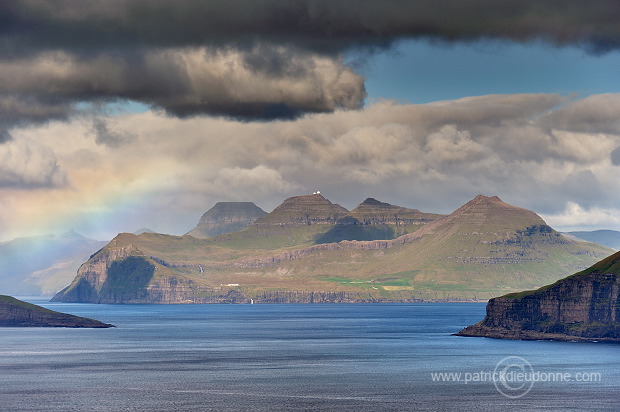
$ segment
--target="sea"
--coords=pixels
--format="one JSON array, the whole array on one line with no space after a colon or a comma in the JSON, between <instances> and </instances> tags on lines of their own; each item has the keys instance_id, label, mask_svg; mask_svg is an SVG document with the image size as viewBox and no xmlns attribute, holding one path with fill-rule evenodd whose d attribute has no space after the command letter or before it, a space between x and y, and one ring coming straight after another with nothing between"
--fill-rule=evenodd
<instances>
[{"instance_id":1,"label":"sea","mask_svg":"<svg viewBox=\"0 0 620 412\"><path fill-rule=\"evenodd\" d=\"M413 411L583 411L620 410L620 344L541 341L517 341L453 336L461 329L484 318L485 303L354 304L110 305L51 303L40 298L21 298L54 310L94 318L117 326L109 329L38 328L0 328L0 411Z\"/></svg>"}]
</instances>

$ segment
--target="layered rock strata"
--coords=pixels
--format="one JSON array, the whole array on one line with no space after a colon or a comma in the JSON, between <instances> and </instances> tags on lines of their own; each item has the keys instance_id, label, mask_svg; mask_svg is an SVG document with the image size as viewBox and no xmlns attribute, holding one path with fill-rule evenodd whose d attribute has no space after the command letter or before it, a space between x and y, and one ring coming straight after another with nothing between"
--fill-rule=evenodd
<instances>
[{"instance_id":1,"label":"layered rock strata","mask_svg":"<svg viewBox=\"0 0 620 412\"><path fill-rule=\"evenodd\" d=\"M620 251L583 271L550 285L534 291L515 293L492 299L488 302L485 319L458 332L459 336L475 336L510 339L536 340L540 339L561 340L609 341L620 342Z\"/></svg>"}]
</instances>

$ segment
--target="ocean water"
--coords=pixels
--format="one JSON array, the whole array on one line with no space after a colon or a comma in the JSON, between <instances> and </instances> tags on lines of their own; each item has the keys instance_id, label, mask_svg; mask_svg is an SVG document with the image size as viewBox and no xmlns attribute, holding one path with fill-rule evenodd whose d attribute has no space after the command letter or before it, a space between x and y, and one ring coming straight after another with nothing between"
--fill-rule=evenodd
<instances>
[{"instance_id":1,"label":"ocean water","mask_svg":"<svg viewBox=\"0 0 620 412\"><path fill-rule=\"evenodd\" d=\"M483 411L620 410L620 344L497 340L451 336L460 329L483 318L485 305L472 303L297 305L103 305L51 303L34 299L26 299L42 306L115 324L113 329L20 328L0 328L0 410L13 411L406 411L479 410ZM495 371L538 372L523 381L493 381L489 375Z\"/></svg>"}]
</instances>

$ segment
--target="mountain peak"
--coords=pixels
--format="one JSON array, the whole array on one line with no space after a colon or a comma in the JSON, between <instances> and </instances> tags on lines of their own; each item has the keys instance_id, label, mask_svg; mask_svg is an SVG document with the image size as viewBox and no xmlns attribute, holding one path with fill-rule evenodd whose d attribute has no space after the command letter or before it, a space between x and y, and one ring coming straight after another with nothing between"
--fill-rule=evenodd
<instances>
[{"instance_id":1,"label":"mountain peak","mask_svg":"<svg viewBox=\"0 0 620 412\"><path fill-rule=\"evenodd\" d=\"M75 230L71 230L65 233L60 236L61 238L80 239L85 239L85 237L75 231Z\"/></svg>"},{"instance_id":2,"label":"mountain peak","mask_svg":"<svg viewBox=\"0 0 620 412\"><path fill-rule=\"evenodd\" d=\"M199 238L206 238L226 233L234 232L248 227L267 213L252 202L217 202L214 206L202 215L196 227L186 234Z\"/></svg>"},{"instance_id":3,"label":"mountain peak","mask_svg":"<svg viewBox=\"0 0 620 412\"><path fill-rule=\"evenodd\" d=\"M481 203L485 202L490 203L499 203L497 202L505 203L497 196L493 196L491 197L480 194L470 201L472 203Z\"/></svg>"},{"instance_id":4,"label":"mountain peak","mask_svg":"<svg viewBox=\"0 0 620 412\"><path fill-rule=\"evenodd\" d=\"M299 224L334 223L338 218L348 214L348 210L337 204L332 203L317 191L314 194L290 197L277 207L270 213L258 219L257 224L274 224L278 225L285 224Z\"/></svg>"},{"instance_id":5,"label":"mountain peak","mask_svg":"<svg viewBox=\"0 0 620 412\"><path fill-rule=\"evenodd\" d=\"M387 203L384 203L379 201L374 198L367 198L360 204L363 205L387 205Z\"/></svg>"},{"instance_id":6,"label":"mountain peak","mask_svg":"<svg viewBox=\"0 0 620 412\"><path fill-rule=\"evenodd\" d=\"M483 195L479 195L455 211L450 216L470 219L473 215L477 215L476 223L483 224L487 224L508 223L512 226L526 225L524 227L536 225L546 225L543 219L533 212L504 202L497 196L488 197Z\"/></svg>"},{"instance_id":7,"label":"mountain peak","mask_svg":"<svg viewBox=\"0 0 620 412\"><path fill-rule=\"evenodd\" d=\"M400 223L421 224L434 220L443 216L437 214L423 213L418 210L394 205L380 201L374 198L367 198L354 209L350 212L349 216L354 218L365 224L392 223L396 224Z\"/></svg>"},{"instance_id":8,"label":"mountain peak","mask_svg":"<svg viewBox=\"0 0 620 412\"><path fill-rule=\"evenodd\" d=\"M536 228L545 232L556 234L539 215L533 212L504 202L497 196L489 197L482 195L478 195L446 217L434 221L413 234L417 237L430 233L443 233L447 236L457 234L463 235L468 234L484 235L487 242L492 242L512 236L516 233Z\"/></svg>"}]
</instances>

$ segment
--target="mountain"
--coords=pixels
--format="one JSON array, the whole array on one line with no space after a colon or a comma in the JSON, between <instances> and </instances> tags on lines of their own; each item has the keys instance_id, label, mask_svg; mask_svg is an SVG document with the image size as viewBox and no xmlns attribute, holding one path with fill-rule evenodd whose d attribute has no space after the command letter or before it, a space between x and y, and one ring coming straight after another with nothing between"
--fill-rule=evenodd
<instances>
[{"instance_id":1,"label":"mountain","mask_svg":"<svg viewBox=\"0 0 620 412\"><path fill-rule=\"evenodd\" d=\"M337 226L338 221L348 216L364 222L363 214L358 210L349 212L319 195L309 195L289 199L247 229L206 239L154 234L121 234L82 266L72 284L54 297L56 301L116 303L168 303L257 302L357 302L447 300L485 300L504 293L533 288L555 281L577 270L584 269L614 251L598 245L567 239L550 227L535 213L506 203L496 197L478 196L448 216L427 215L425 223L417 212L409 212L419 219L416 230L393 239L351 240L320 244L320 238ZM393 209L368 200L361 210L374 208L374 212L365 214L370 221L392 214L376 214L377 209Z\"/></svg>"},{"instance_id":2,"label":"mountain","mask_svg":"<svg viewBox=\"0 0 620 412\"><path fill-rule=\"evenodd\" d=\"M219 246L243 250L254 249L279 250L283 248L300 248L325 243L331 243L343 240L367 240L390 239L415 231L430 221L442 216L396 206L369 199L350 212L338 204L333 204L319 193L311 195L290 197L270 213L266 214L245 230L216 236L212 241ZM382 206L374 207L374 212L367 207L371 202ZM381 211L381 207L389 209Z\"/></svg>"},{"instance_id":3,"label":"mountain","mask_svg":"<svg viewBox=\"0 0 620 412\"><path fill-rule=\"evenodd\" d=\"M143 233L157 233L152 230L147 228L142 228L132 233L139 235Z\"/></svg>"},{"instance_id":4,"label":"mountain","mask_svg":"<svg viewBox=\"0 0 620 412\"><path fill-rule=\"evenodd\" d=\"M598 244L609 247L616 250L620 250L620 232L613 230L597 230L595 231L582 231L566 232L565 234L573 237Z\"/></svg>"},{"instance_id":5,"label":"mountain","mask_svg":"<svg viewBox=\"0 0 620 412\"><path fill-rule=\"evenodd\" d=\"M252 202L218 202L212 208L202 215L196 227L186 234L199 238L207 238L226 233L235 232L246 228L263 216L268 214Z\"/></svg>"},{"instance_id":6,"label":"mountain","mask_svg":"<svg viewBox=\"0 0 620 412\"><path fill-rule=\"evenodd\" d=\"M10 296L0 295L0 327L62 327L85 328L104 328L115 327L112 325L95 320L54 311L16 299Z\"/></svg>"},{"instance_id":7,"label":"mountain","mask_svg":"<svg viewBox=\"0 0 620 412\"><path fill-rule=\"evenodd\" d=\"M311 195L298 196L289 198L271 212L258 219L256 225L298 225L331 224L335 223L339 218L348 214L348 210L338 204L334 204L318 193Z\"/></svg>"},{"instance_id":8,"label":"mountain","mask_svg":"<svg viewBox=\"0 0 620 412\"><path fill-rule=\"evenodd\" d=\"M98 241L84 237L72 231L61 235L50 235L20 238L0 244L0 292L18 295L50 295L70 283L80 265L94 253L105 246L107 242Z\"/></svg>"},{"instance_id":9,"label":"mountain","mask_svg":"<svg viewBox=\"0 0 620 412\"><path fill-rule=\"evenodd\" d=\"M438 214L424 213L416 209L410 209L381 202L373 198L368 198L345 216L338 219L330 230L317 238L315 243L332 243L344 240L373 240L392 239L413 232L426 224L443 216Z\"/></svg>"},{"instance_id":10,"label":"mountain","mask_svg":"<svg viewBox=\"0 0 620 412\"><path fill-rule=\"evenodd\" d=\"M480 322L464 329L457 335L513 339L536 340L542 339L559 340L613 341L620 343L620 251L583 271L536 290L510 294L490 300L487 305L487 316Z\"/></svg>"}]
</instances>

